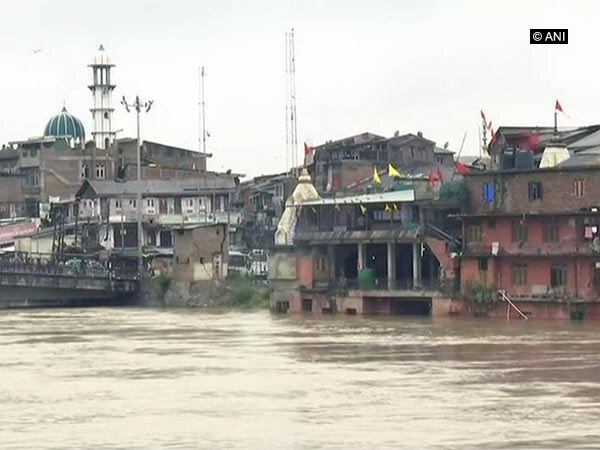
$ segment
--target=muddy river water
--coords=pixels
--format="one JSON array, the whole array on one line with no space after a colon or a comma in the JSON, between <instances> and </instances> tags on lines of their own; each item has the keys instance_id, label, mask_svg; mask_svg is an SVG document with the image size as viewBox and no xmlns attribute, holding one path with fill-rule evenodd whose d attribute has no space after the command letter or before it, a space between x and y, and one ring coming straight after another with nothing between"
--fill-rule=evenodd
<instances>
[{"instance_id":1,"label":"muddy river water","mask_svg":"<svg viewBox=\"0 0 600 450\"><path fill-rule=\"evenodd\" d=\"M0 449L381 449L404 448L427 449L600 448L600 324L593 323L402 318L277 316L264 312L210 312L197 310L97 309L0 310Z\"/></svg>"}]
</instances>

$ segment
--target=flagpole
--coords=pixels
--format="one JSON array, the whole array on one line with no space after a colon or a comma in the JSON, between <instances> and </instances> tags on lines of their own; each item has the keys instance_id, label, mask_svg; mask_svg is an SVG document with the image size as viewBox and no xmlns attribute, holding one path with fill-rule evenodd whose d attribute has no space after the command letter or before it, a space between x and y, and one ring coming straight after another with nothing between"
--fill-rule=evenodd
<instances>
[{"instance_id":1,"label":"flagpole","mask_svg":"<svg viewBox=\"0 0 600 450\"><path fill-rule=\"evenodd\" d=\"M557 122L557 111L555 107L554 116L554 133L556 134L558 133Z\"/></svg>"}]
</instances>

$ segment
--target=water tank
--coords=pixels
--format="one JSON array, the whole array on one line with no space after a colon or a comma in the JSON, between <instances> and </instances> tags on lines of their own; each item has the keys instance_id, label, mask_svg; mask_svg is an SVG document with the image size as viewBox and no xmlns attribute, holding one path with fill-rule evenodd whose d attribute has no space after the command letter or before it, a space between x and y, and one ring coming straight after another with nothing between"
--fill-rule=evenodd
<instances>
[{"instance_id":1,"label":"water tank","mask_svg":"<svg viewBox=\"0 0 600 450\"><path fill-rule=\"evenodd\" d=\"M518 150L515 155L515 169L520 170L530 170L534 168L534 163L533 152L530 150Z\"/></svg>"},{"instance_id":2,"label":"water tank","mask_svg":"<svg viewBox=\"0 0 600 450\"><path fill-rule=\"evenodd\" d=\"M376 284L375 281L376 277L375 270L368 268L364 268L359 272L358 277L358 281L360 289L367 289L374 288Z\"/></svg>"},{"instance_id":3,"label":"water tank","mask_svg":"<svg viewBox=\"0 0 600 450\"><path fill-rule=\"evenodd\" d=\"M504 149L503 148L501 155L501 166L503 170L510 169L514 169L515 167L515 148L509 147Z\"/></svg>"}]
</instances>

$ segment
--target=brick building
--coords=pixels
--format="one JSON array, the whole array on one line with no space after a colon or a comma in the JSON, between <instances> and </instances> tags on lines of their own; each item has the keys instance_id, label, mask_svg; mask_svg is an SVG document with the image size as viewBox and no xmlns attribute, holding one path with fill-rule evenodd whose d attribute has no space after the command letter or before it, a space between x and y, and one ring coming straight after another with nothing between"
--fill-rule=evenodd
<instances>
[{"instance_id":1,"label":"brick building","mask_svg":"<svg viewBox=\"0 0 600 450\"><path fill-rule=\"evenodd\" d=\"M374 165L385 171L389 162L405 173L423 173L427 174L430 168L447 167L454 167L453 153L446 148L437 148L435 142L425 138L422 133L400 135L397 131L392 138L387 138L370 133L365 133L334 141L327 142L314 148L314 157L309 169L313 178L315 186L319 192L328 193L346 191L349 186L358 181L372 175Z\"/></svg>"},{"instance_id":2,"label":"brick building","mask_svg":"<svg viewBox=\"0 0 600 450\"><path fill-rule=\"evenodd\" d=\"M467 295L474 283L481 283L495 289L506 290L523 311L535 317L555 317L568 318L574 310L585 310L586 317L600 316L597 302L600 297L600 168L597 164L579 164L590 155L575 156L556 167L543 169L535 168L528 170L500 170L471 173L465 176L465 197L463 219L464 252L461 258L461 291Z\"/></svg>"}]
</instances>

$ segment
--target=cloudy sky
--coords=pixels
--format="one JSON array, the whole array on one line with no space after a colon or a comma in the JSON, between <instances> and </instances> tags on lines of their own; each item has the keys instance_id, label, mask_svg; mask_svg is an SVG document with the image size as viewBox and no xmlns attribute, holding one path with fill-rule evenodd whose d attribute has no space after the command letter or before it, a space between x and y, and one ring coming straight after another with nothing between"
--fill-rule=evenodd
<instances>
[{"instance_id":1,"label":"cloudy sky","mask_svg":"<svg viewBox=\"0 0 600 450\"><path fill-rule=\"evenodd\" d=\"M118 85L114 97L139 95L155 100L155 107L142 121L143 138L194 149L198 148L198 66L206 65L208 150L215 155L208 168L256 175L285 169L285 78L284 33L294 26L296 33L298 137L312 145L366 131L387 135L420 131L440 145L447 141L456 150L467 131L463 154L477 154L480 107L496 125L551 125L555 98L559 99L569 116L560 120L566 126L600 122L597 45L600 41L600 29L595 25L600 3L591 1L516 1L294 0L101 0L26 0L0 6L3 21L0 30L0 143L40 135L48 119L66 103L68 110L82 119L89 135L91 94L86 87L92 75L87 65L99 44L104 44L117 66L113 75ZM560 46L530 46L529 28L569 28L569 44ZM125 129L119 136L134 136L134 117L118 109L115 117L116 127Z\"/></svg>"}]
</instances>

